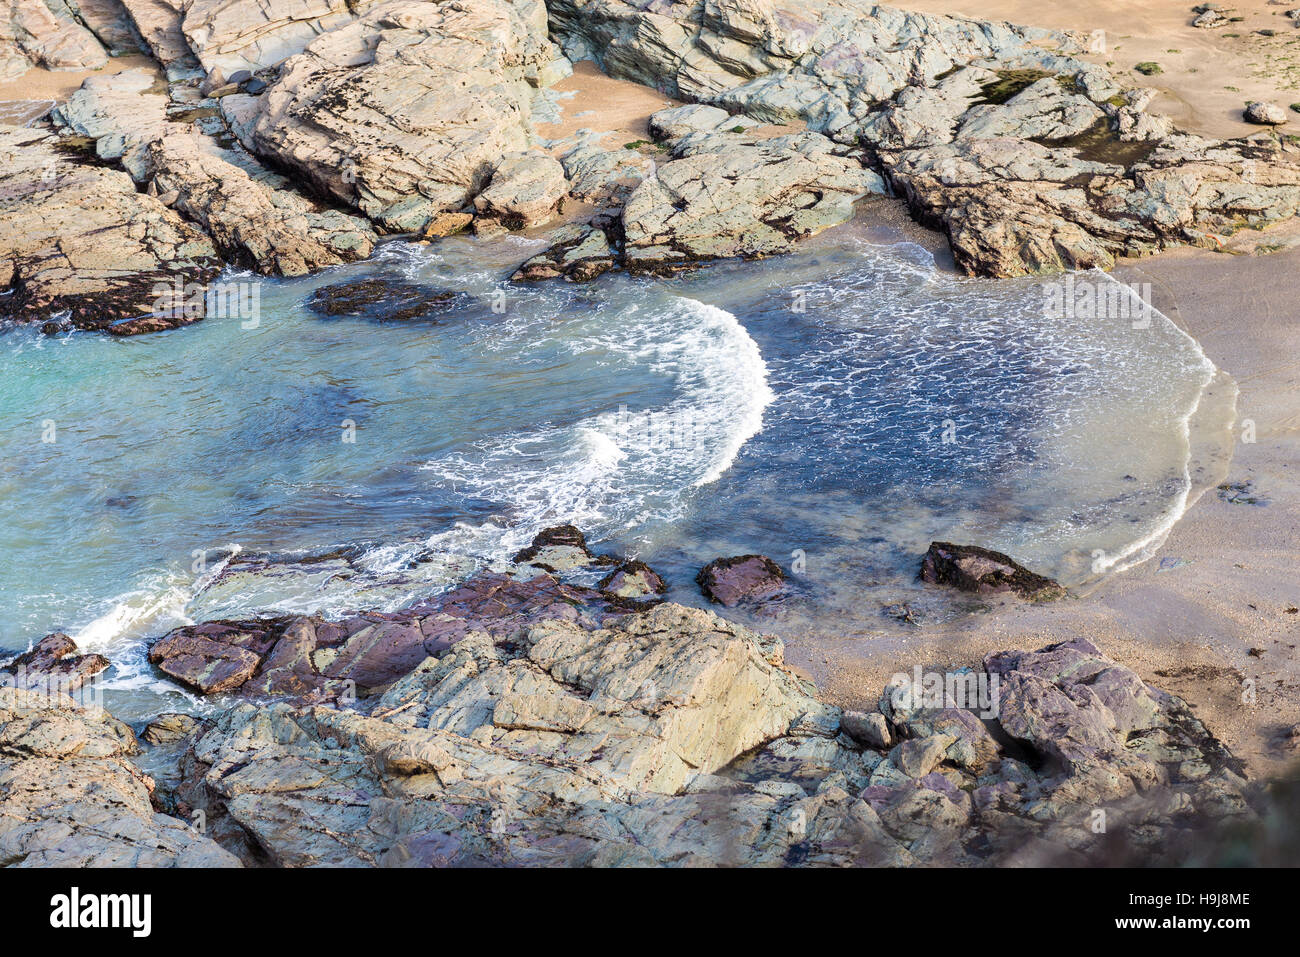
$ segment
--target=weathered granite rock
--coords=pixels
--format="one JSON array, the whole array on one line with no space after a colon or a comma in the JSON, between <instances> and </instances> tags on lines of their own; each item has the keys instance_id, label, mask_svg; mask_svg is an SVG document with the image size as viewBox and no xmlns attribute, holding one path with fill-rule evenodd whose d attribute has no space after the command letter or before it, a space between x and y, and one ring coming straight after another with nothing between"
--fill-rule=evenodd
<instances>
[{"instance_id":1,"label":"weathered granite rock","mask_svg":"<svg viewBox=\"0 0 1300 957\"><path fill-rule=\"evenodd\" d=\"M885 192L881 178L823 136L805 134L755 140L738 133L693 134L674 144L673 158L633 191L622 212L625 263L631 271L668 272L702 260L729 257L757 257L790 250L795 241L852 218L855 203L869 194Z\"/></svg>"},{"instance_id":2,"label":"weathered granite rock","mask_svg":"<svg viewBox=\"0 0 1300 957\"><path fill-rule=\"evenodd\" d=\"M251 861L285 865L583 864L587 865L1047 863L1105 861L1110 845L1092 827L1094 811L1105 809L1109 829L1157 854L1161 843L1196 821L1250 817L1238 765L1177 699L1150 688L1084 641L989 657L986 667L1011 691L1001 698L996 736L967 709L925 707L868 716L847 715L818 703L782 665L780 645L700 610L667 605L610 620L551 619L496 637L477 632L417 666L362 712L321 707L239 705L193 736L177 805L205 811L219 840ZM1020 690L1028 685L1056 691L1070 706Z\"/></svg>"},{"instance_id":3,"label":"weathered granite rock","mask_svg":"<svg viewBox=\"0 0 1300 957\"><path fill-rule=\"evenodd\" d=\"M0 801L5 809L0 818L0 865L35 867L226 867L239 866L239 860L180 820L156 812L150 802L155 783L128 759L139 750L132 730L101 709L80 709L67 697L0 687Z\"/></svg>"},{"instance_id":4,"label":"weathered granite rock","mask_svg":"<svg viewBox=\"0 0 1300 957\"><path fill-rule=\"evenodd\" d=\"M80 655L74 641L64 633L54 633L43 638L29 651L0 667L0 685L29 690L45 689L66 693L77 691L90 679L106 670L110 665L109 660L98 654Z\"/></svg>"},{"instance_id":5,"label":"weathered granite rock","mask_svg":"<svg viewBox=\"0 0 1300 957\"><path fill-rule=\"evenodd\" d=\"M1029 600L1048 600L1061 597L1065 594L1064 588L1052 580L1029 571L1004 554L977 546L960 545L944 542L933 542L921 562L920 579L927 582L952 586L962 590L984 594L1010 592Z\"/></svg>"},{"instance_id":6,"label":"weathered granite rock","mask_svg":"<svg viewBox=\"0 0 1300 957\"><path fill-rule=\"evenodd\" d=\"M533 84L542 82L558 53L546 37L546 10L540 0L487 0L473 5L392 1L369 8L360 18L321 35L282 65L280 76L263 95L262 109L247 138L247 146L296 172L321 191L357 208L389 231L421 231L437 213L459 210L485 186L502 157L527 150Z\"/></svg>"},{"instance_id":7,"label":"weathered granite rock","mask_svg":"<svg viewBox=\"0 0 1300 957\"><path fill-rule=\"evenodd\" d=\"M149 70L134 70L108 77L89 79L56 113L60 121L75 132L94 138L100 158L119 160L137 182L147 185L152 194L170 197L169 205L206 230L224 257L267 274L293 276L369 256L377 237L364 220L320 205L295 191L285 178L266 171L244 154L222 147L189 124L167 119L168 99Z\"/></svg>"},{"instance_id":8,"label":"weathered granite rock","mask_svg":"<svg viewBox=\"0 0 1300 957\"><path fill-rule=\"evenodd\" d=\"M1257 228L1295 216L1296 147L1257 139L1214 142L1175 133L1168 118L1146 113L1150 92L1123 91L1106 69L1076 58L1081 40L1069 34L954 17L924 15L851 0L817 0L811 6L778 0L694 0L668 5L606 0L558 0L551 4L552 28L572 57L593 56L612 74L656 86L676 96L772 123L800 123L841 143L874 149L874 161L923 224L947 232L959 268L976 275L1009 276L1112 265L1118 255L1142 255L1177 243L1219 247L1224 236L1244 227ZM715 113L680 113L706 123L721 119ZM663 132L678 133L669 116ZM639 187L651 195L653 179Z\"/></svg>"},{"instance_id":9,"label":"weathered granite rock","mask_svg":"<svg viewBox=\"0 0 1300 957\"><path fill-rule=\"evenodd\" d=\"M189 47L206 70L221 69L229 77L241 70L255 70L276 65L302 50L319 35L347 23L376 4L380 0L295 0L291 3L256 0L191 0L183 6L182 32Z\"/></svg>"},{"instance_id":10,"label":"weathered granite rock","mask_svg":"<svg viewBox=\"0 0 1300 957\"><path fill-rule=\"evenodd\" d=\"M702 568L695 578L703 594L713 602L729 608L745 602L754 602L766 600L778 596L785 588L786 576L777 564L767 557L758 554L715 559Z\"/></svg>"},{"instance_id":11,"label":"weathered granite rock","mask_svg":"<svg viewBox=\"0 0 1300 957\"><path fill-rule=\"evenodd\" d=\"M121 336L182 325L197 318L169 308L169 292L178 285L207 283L222 267L210 240L153 197L137 191L128 174L96 165L63 146L49 131L0 127L0 168L5 174L5 187L0 193L0 286L12 286L14 292L6 304L10 317L21 321L43 320L66 309L78 328L98 328Z\"/></svg>"},{"instance_id":12,"label":"weathered granite rock","mask_svg":"<svg viewBox=\"0 0 1300 957\"><path fill-rule=\"evenodd\" d=\"M480 219L494 220L509 229L520 229L539 225L554 217L569 189L564 169L559 161L539 152L523 152L503 158L493 171L491 180L487 187L474 198L474 206Z\"/></svg>"},{"instance_id":13,"label":"weathered granite rock","mask_svg":"<svg viewBox=\"0 0 1300 957\"><path fill-rule=\"evenodd\" d=\"M334 621L305 617L210 622L174 629L151 646L148 658L164 673L204 694L233 693L248 697L286 697L309 702L351 700L371 694L407 674L429 656L443 652L470 634L508 635L539 621L588 617L595 622L624 610L624 603L593 589L562 584L544 573L527 579L484 573L435 598L395 613L369 612Z\"/></svg>"}]
</instances>

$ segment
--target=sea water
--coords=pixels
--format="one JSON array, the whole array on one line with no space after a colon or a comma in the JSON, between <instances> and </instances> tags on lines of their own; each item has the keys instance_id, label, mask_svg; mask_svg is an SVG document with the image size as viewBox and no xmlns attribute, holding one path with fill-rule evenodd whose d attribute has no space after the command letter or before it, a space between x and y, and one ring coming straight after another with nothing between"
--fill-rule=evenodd
<instances>
[{"instance_id":1,"label":"sea water","mask_svg":"<svg viewBox=\"0 0 1300 957\"><path fill-rule=\"evenodd\" d=\"M508 284L512 268L542 247L538 240L453 238L432 246L389 242L371 260L295 281L228 273L226 281L256 285L257 322L213 318L177 331L126 339L79 333L50 337L19 326L0 331L0 649L15 653L55 629L114 660L108 683L128 716L195 704L147 666L144 642L181 622L236 615L400 607L506 559L548 524L576 523L597 550L645 559L670 581L672 599L703 604L693 575L717 556L763 552L792 573L789 598L763 611L761 625L859 633L970 612L972 601L916 582L917 562L932 539L974 543L1007 552L1031 568L1080 588L1148 556L1194 497L1205 462L1196 435L1221 436L1231 423L1234 390L1193 341L1165 317L1053 319L1043 282L960 279L917 244L878 241L851 227L823 235L793 255L759 262L723 263L670 280L608 275L591 284ZM304 306L318 289L371 275L408 280L461 293L435 320L321 317Z\"/></svg>"}]
</instances>

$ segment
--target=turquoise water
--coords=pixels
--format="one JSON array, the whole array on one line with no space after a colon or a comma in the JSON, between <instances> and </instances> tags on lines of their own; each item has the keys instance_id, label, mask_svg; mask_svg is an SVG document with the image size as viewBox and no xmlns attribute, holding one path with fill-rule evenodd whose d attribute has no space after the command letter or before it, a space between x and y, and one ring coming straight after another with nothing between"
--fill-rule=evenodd
<instances>
[{"instance_id":1,"label":"turquoise water","mask_svg":"<svg viewBox=\"0 0 1300 957\"><path fill-rule=\"evenodd\" d=\"M149 707L176 693L143 663L143 640L185 620L262 611L397 607L509 555L547 525L573 520L597 547L639 556L666 574L677 600L699 602L693 573L714 556L759 551L798 571L793 598L766 619L778 631L785 613L830 629L888 627L887 607L903 601L936 618L962 607L913 581L918 558L932 538L971 541L1008 551L1035 569L1078 583L1142 557L1183 510L1191 487L1188 420L1216 372L1194 342L1161 316L1142 331L1126 320L1049 320L1038 283L961 280L937 268L929 252L909 243L879 244L851 228L826 235L790 258L719 265L673 281L607 276L592 285L511 286L502 279L540 244L520 238L387 244L374 260L293 282L230 274L257 287L259 323L214 318L178 331L123 340L79 333L50 339L27 327L0 331L0 606L0 648L18 650L55 628L114 659L113 680ZM302 305L318 288L374 274L460 291L451 308L426 321L321 318ZM301 566L296 560L343 548L340 558Z\"/></svg>"}]
</instances>

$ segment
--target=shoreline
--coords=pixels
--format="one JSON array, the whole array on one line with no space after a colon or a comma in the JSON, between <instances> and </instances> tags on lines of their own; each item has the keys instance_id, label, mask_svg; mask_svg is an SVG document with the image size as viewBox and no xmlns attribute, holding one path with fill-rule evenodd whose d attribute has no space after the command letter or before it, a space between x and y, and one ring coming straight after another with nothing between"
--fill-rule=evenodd
<instances>
[{"instance_id":1,"label":"shoreline","mask_svg":"<svg viewBox=\"0 0 1300 957\"><path fill-rule=\"evenodd\" d=\"M1300 392L1300 362L1276 363L1270 357L1300 356L1300 322L1288 317L1291 291L1267 278L1279 270L1300 270L1300 250L1246 257L1198 250L1169 250L1147 259L1125 261L1112 274L1122 281L1152 283L1156 307L1199 343L1206 356L1238 383L1236 435L1245 419L1255 420L1255 443L1236 442L1224 484L1254 481L1267 505L1232 504L1211 487L1179 517L1153 558L1108 576L1085 595L1045 606L1006 601L996 610L951 625L918 627L914 636L846 636L839 640L786 635L789 660L806 671L832 703L859 708L871 700L858 689L882 685L898 669L897 662L929 654L935 666L959 666L1003 647L1029 648L1084 635L1153 684L1184 696L1210 728L1261 778L1283 772L1295 755L1277 746L1278 736L1300 720L1300 615L1285 612L1300 604L1300 584L1287 546L1300 539L1300 424L1293 397ZM1256 680L1257 705L1240 702L1241 680Z\"/></svg>"}]
</instances>

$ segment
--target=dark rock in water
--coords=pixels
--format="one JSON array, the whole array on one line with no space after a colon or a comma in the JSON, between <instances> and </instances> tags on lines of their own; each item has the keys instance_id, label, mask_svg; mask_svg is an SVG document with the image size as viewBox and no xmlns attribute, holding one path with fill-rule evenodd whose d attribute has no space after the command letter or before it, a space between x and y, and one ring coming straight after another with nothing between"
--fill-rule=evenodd
<instances>
[{"instance_id":1,"label":"dark rock in water","mask_svg":"<svg viewBox=\"0 0 1300 957\"><path fill-rule=\"evenodd\" d=\"M320 316L362 318L378 322L436 321L443 316L469 304L473 300L466 294L399 279L371 277L319 288L306 302L308 309Z\"/></svg>"},{"instance_id":2,"label":"dark rock in water","mask_svg":"<svg viewBox=\"0 0 1300 957\"><path fill-rule=\"evenodd\" d=\"M70 322L58 320L51 320L41 324L41 330L44 335L53 336L61 334L73 328Z\"/></svg>"},{"instance_id":3,"label":"dark rock in water","mask_svg":"<svg viewBox=\"0 0 1300 957\"><path fill-rule=\"evenodd\" d=\"M1049 600L1062 597L1066 594L1065 588L1053 580L1029 571L1005 554L976 546L960 545L944 542L933 542L922 561L920 577L925 582L947 585L966 591L984 594L1010 591L1029 600Z\"/></svg>"},{"instance_id":4,"label":"dark rock in water","mask_svg":"<svg viewBox=\"0 0 1300 957\"><path fill-rule=\"evenodd\" d=\"M46 689L67 693L77 690L88 680L109 667L109 660L97 654L77 655L78 648L70 637L60 632L43 637L31 650L19 656L0 669L0 673L9 677L0 680L0 684L31 690Z\"/></svg>"},{"instance_id":5,"label":"dark rock in water","mask_svg":"<svg viewBox=\"0 0 1300 957\"><path fill-rule=\"evenodd\" d=\"M545 529L538 533L530 546L518 552L512 559L515 563L533 565L549 572L564 571L596 563L606 563L613 560L595 556L587 546L582 532L570 523Z\"/></svg>"},{"instance_id":6,"label":"dark rock in water","mask_svg":"<svg viewBox=\"0 0 1300 957\"><path fill-rule=\"evenodd\" d=\"M619 598L630 599L638 599L653 595L661 595L667 592L668 586L656 572L643 562L636 560L624 563L600 581L597 587L602 591Z\"/></svg>"},{"instance_id":7,"label":"dark rock in water","mask_svg":"<svg viewBox=\"0 0 1300 957\"><path fill-rule=\"evenodd\" d=\"M752 554L714 560L701 569L696 578L703 594L713 602L729 607L733 607L743 602L753 602L766 600L777 596L785 587L786 576L777 564L765 556Z\"/></svg>"}]
</instances>

